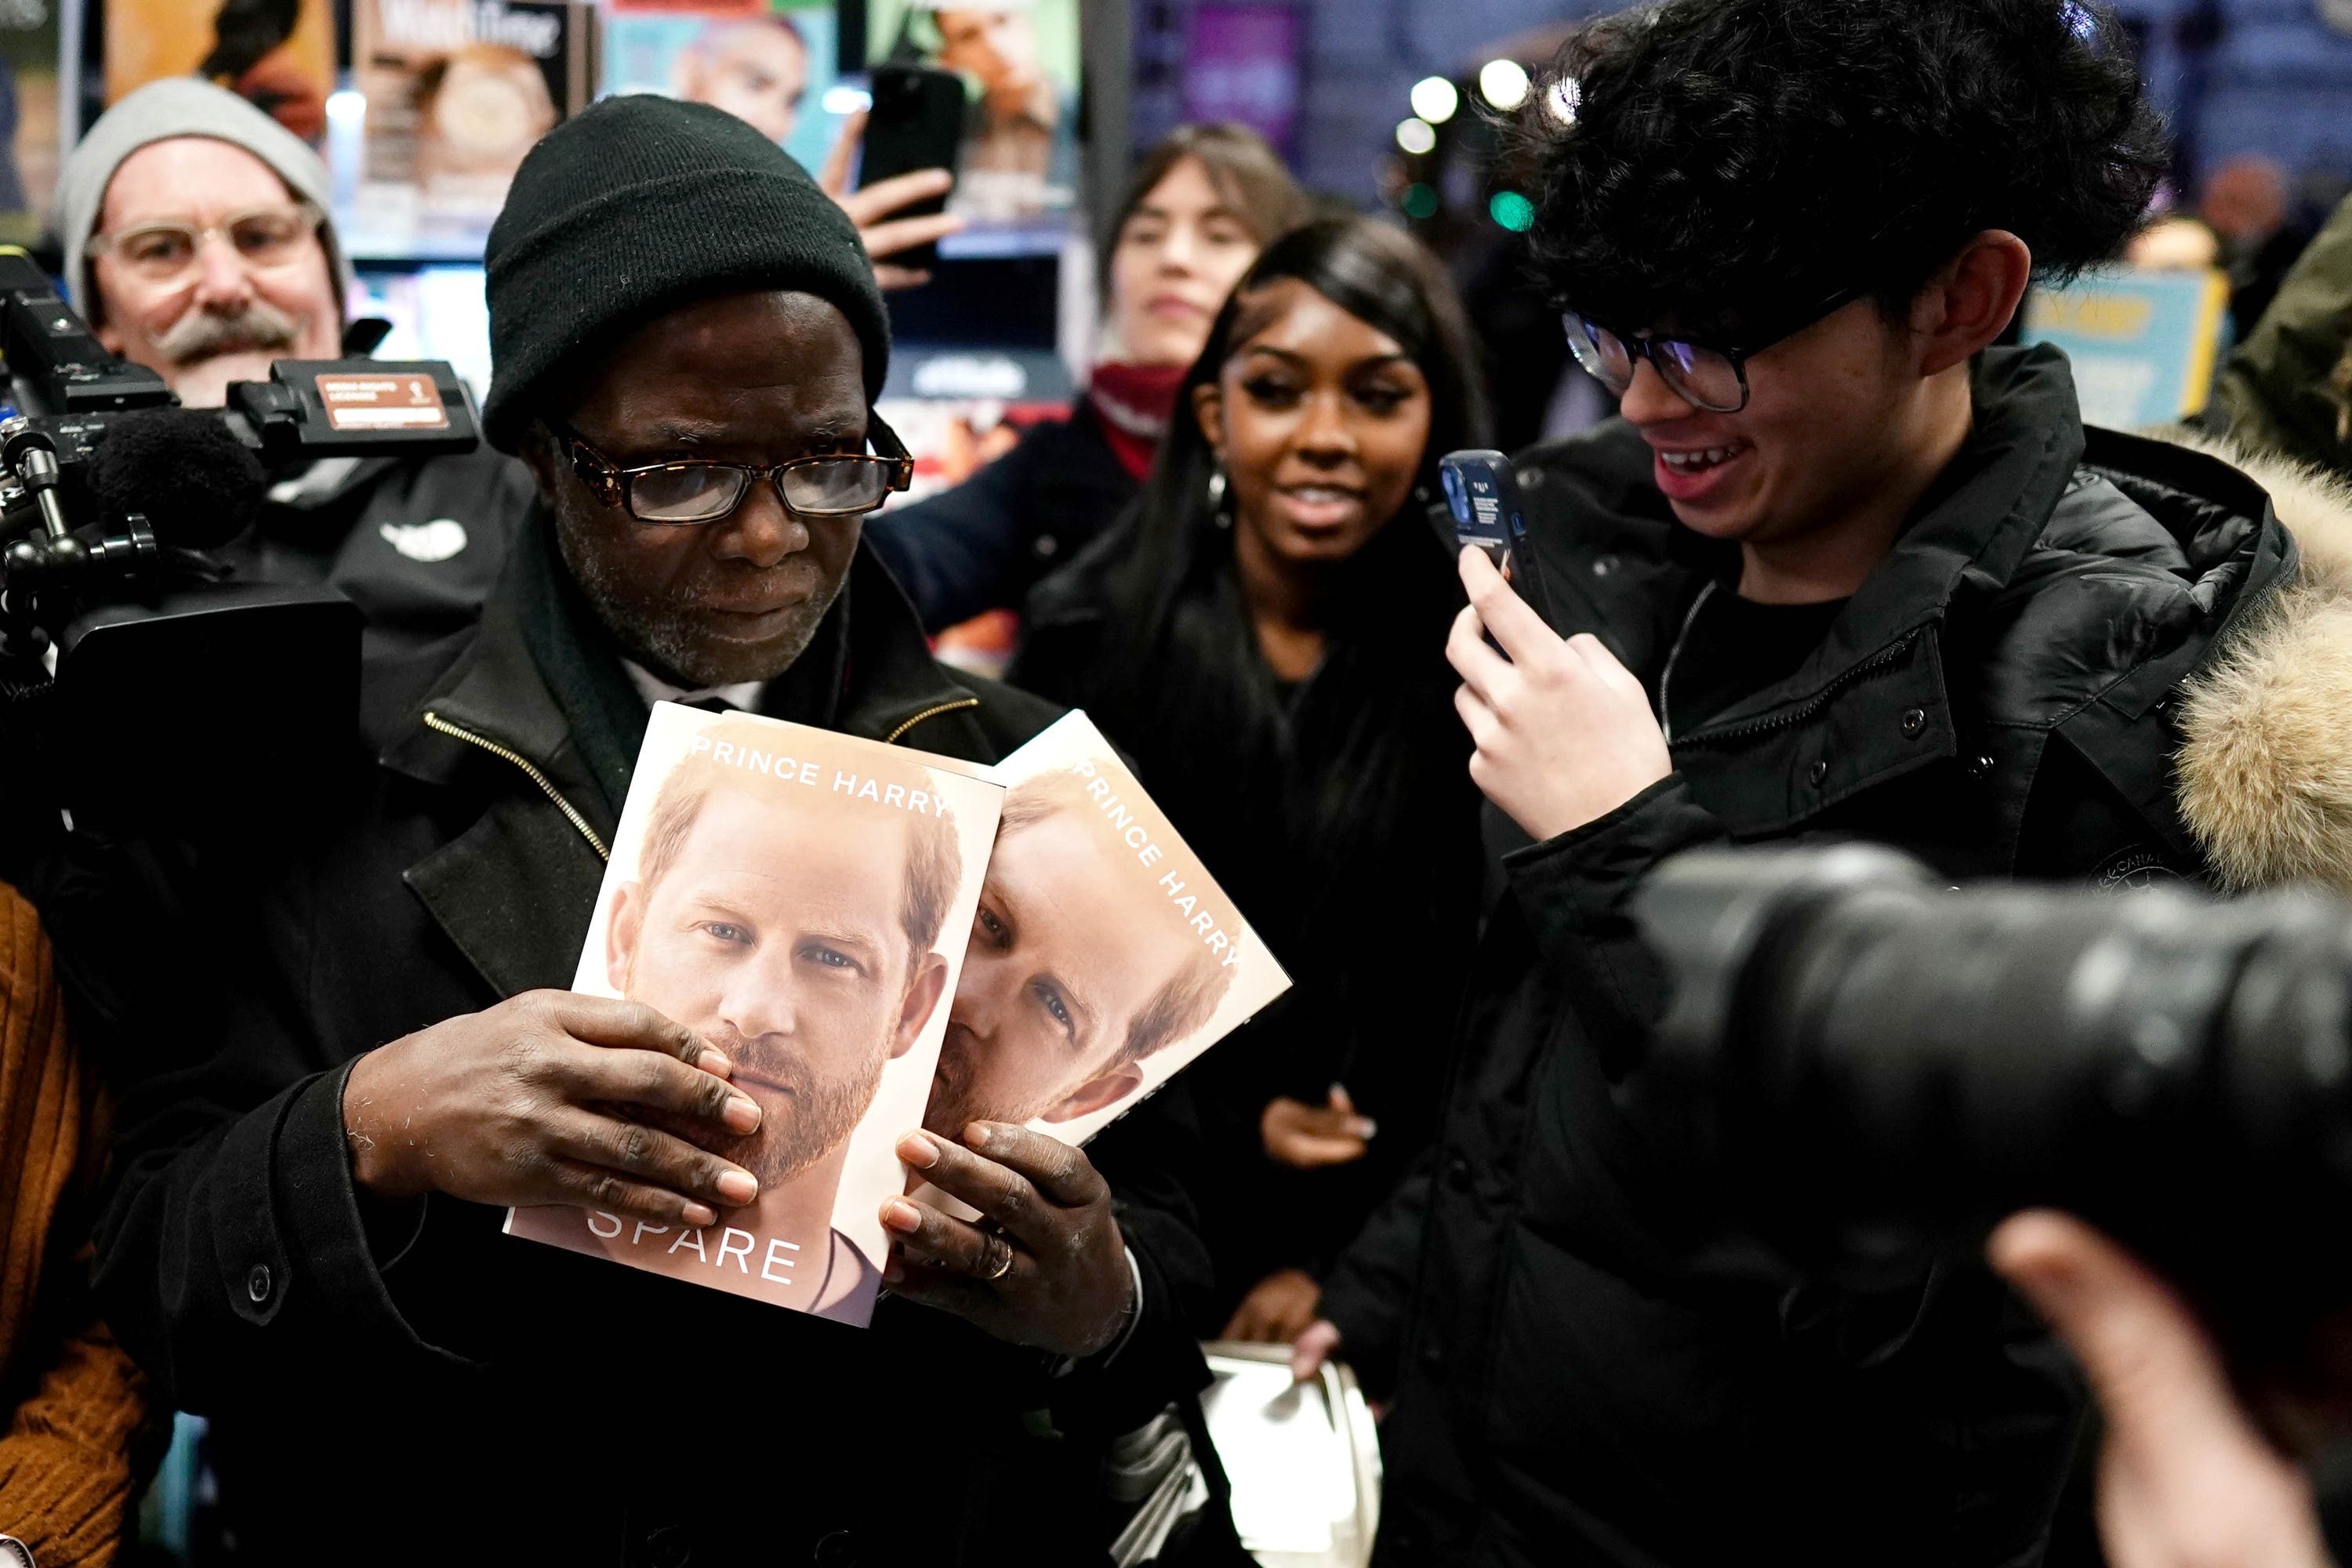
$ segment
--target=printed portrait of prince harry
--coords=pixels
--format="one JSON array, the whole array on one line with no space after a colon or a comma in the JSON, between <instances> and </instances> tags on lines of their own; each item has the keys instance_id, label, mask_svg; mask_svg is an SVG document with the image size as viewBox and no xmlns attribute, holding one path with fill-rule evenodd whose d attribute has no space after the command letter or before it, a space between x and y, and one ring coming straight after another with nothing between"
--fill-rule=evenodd
<instances>
[{"instance_id":1,"label":"printed portrait of prince harry","mask_svg":"<svg viewBox=\"0 0 2352 1568\"><path fill-rule=\"evenodd\" d=\"M1184 1042L1210 1023L1233 978L1151 882L1158 870L1138 879L1134 857L1103 824L1086 775L1066 770L1020 782L1006 795L944 1036L923 1125L955 1138L974 1120L1055 1124L1079 1121L1131 1100L1146 1086L1148 1059ZM1188 854L1160 862L1198 885L1208 879ZM1092 773L1111 772L1106 759Z\"/></svg>"},{"instance_id":2,"label":"printed portrait of prince harry","mask_svg":"<svg viewBox=\"0 0 2352 1568\"><path fill-rule=\"evenodd\" d=\"M942 999L950 967L937 943L961 877L955 822L941 804L929 812L882 808L808 784L712 760L725 750L699 749L667 777L649 817L635 880L616 887L605 935L609 981L615 990L694 1028L736 1064L734 1081L761 1105L761 1124L745 1138L698 1141L749 1170L761 1184L759 1199L732 1221L757 1233L763 1264L772 1239L788 1242L790 1285L771 1299L824 1316L834 1308L858 1321L879 1278L875 1264L830 1224L853 1131L872 1103L886 1065L912 1047ZM754 728L720 725L704 734L771 752L776 741Z\"/></svg>"}]
</instances>

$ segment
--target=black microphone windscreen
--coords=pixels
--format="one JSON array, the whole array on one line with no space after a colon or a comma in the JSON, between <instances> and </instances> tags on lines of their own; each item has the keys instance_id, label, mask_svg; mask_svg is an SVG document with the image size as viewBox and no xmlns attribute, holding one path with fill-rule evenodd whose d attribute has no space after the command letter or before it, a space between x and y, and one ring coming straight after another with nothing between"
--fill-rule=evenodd
<instances>
[{"instance_id":1,"label":"black microphone windscreen","mask_svg":"<svg viewBox=\"0 0 2352 1568\"><path fill-rule=\"evenodd\" d=\"M143 514L161 545L207 551L229 542L249 523L267 495L268 479L257 456L236 437L215 409L159 408L116 416L89 459L89 485L103 523L112 531L132 513Z\"/></svg>"}]
</instances>

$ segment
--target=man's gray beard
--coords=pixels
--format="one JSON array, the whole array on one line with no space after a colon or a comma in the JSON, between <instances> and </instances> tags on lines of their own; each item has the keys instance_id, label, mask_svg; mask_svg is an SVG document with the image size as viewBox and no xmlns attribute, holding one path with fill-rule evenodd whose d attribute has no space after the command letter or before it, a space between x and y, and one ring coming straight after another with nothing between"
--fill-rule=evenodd
<instances>
[{"instance_id":1,"label":"man's gray beard","mask_svg":"<svg viewBox=\"0 0 2352 1568\"><path fill-rule=\"evenodd\" d=\"M156 349L174 365L188 366L226 353L245 352L274 353L290 348L301 331L300 320L257 298L240 313L227 317L194 304L155 340Z\"/></svg>"},{"instance_id":2,"label":"man's gray beard","mask_svg":"<svg viewBox=\"0 0 2352 1568\"><path fill-rule=\"evenodd\" d=\"M802 607L805 619L795 636L769 660L774 667L748 672L712 663L697 640L690 624L683 616L670 616L633 600L623 570L597 551L583 546L578 534L594 524L573 519L560 505L556 510L558 540L561 555L600 621L635 658L652 667L653 672L685 683L689 689L731 685L745 681L773 679L790 668L806 649L847 580L845 573L821 601L813 599Z\"/></svg>"},{"instance_id":3,"label":"man's gray beard","mask_svg":"<svg viewBox=\"0 0 2352 1568\"><path fill-rule=\"evenodd\" d=\"M888 1057L886 1044L869 1058L870 1066L857 1079L825 1082L803 1069L792 1075L795 1093L789 1138L773 1137L765 1107L761 1127L737 1144L718 1150L751 1172L759 1182L763 1194L801 1175L829 1154L848 1137L870 1106ZM720 1040L714 1037L713 1043L734 1061L763 1073L767 1070L747 1041L737 1037Z\"/></svg>"}]
</instances>

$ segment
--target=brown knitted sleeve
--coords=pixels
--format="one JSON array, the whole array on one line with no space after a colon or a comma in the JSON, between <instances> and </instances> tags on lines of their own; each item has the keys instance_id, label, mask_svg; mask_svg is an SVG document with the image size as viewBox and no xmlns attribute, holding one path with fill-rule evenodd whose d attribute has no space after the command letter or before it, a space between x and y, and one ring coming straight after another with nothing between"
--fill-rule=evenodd
<instances>
[{"instance_id":1,"label":"brown knitted sleeve","mask_svg":"<svg viewBox=\"0 0 2352 1568\"><path fill-rule=\"evenodd\" d=\"M46 937L31 907L13 889L0 885L0 1388L26 1391L0 1438L0 1531L24 1539L44 1568L104 1568L121 1543L134 1491L134 1438L152 1430L143 1380L89 1304L86 1204L103 1152L103 1124L94 1078L72 1052Z\"/></svg>"}]
</instances>

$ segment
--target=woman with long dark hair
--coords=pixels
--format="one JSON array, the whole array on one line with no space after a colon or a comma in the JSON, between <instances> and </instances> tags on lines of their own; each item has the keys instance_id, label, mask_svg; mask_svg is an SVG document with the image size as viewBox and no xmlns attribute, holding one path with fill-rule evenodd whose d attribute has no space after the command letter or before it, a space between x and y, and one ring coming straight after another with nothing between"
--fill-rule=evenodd
<instances>
[{"instance_id":1,"label":"woman with long dark hair","mask_svg":"<svg viewBox=\"0 0 2352 1568\"><path fill-rule=\"evenodd\" d=\"M1236 286L1179 392L1176 416L1142 497L1100 540L1033 592L1013 681L1089 710L1294 977L1292 992L1187 1070L1183 1083L1213 1155L1194 1186L1234 1337L1283 1341L1313 1321L1319 1274L1430 1136L1458 976L1471 946L1478 879L1477 816L1442 645L1462 594L1433 507L1438 458L1480 440L1484 425L1469 328L1437 261L1402 232L1367 219L1333 219L1297 230L1270 246Z\"/></svg>"},{"instance_id":2,"label":"woman with long dark hair","mask_svg":"<svg viewBox=\"0 0 2352 1568\"><path fill-rule=\"evenodd\" d=\"M1141 158L1111 226L1098 280L1105 306L1102 351L1069 419L1032 425L1018 445L952 489L869 521L865 535L907 590L927 628L936 631L992 609L1017 606L1034 584L1096 538L1137 495L1169 423L1178 388L1223 299L1266 243L1307 216L1307 200L1265 139L1244 126L1212 123L1178 127Z\"/></svg>"}]
</instances>

